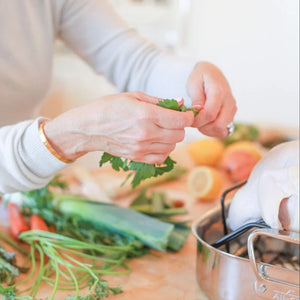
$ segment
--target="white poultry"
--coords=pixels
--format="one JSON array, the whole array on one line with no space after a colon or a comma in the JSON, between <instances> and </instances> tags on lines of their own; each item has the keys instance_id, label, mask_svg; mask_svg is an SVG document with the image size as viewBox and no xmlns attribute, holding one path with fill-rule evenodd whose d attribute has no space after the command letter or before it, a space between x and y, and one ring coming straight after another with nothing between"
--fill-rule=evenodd
<instances>
[{"instance_id":1,"label":"white poultry","mask_svg":"<svg viewBox=\"0 0 300 300\"><path fill-rule=\"evenodd\" d=\"M248 222L255 221L262 218L270 227L278 229L283 229L300 232L299 213L299 140L290 142L283 143L275 147L265 154L263 158L257 163L250 176L246 185L241 188L234 196L229 209L228 219L228 223L231 229L234 230Z\"/></svg>"}]
</instances>

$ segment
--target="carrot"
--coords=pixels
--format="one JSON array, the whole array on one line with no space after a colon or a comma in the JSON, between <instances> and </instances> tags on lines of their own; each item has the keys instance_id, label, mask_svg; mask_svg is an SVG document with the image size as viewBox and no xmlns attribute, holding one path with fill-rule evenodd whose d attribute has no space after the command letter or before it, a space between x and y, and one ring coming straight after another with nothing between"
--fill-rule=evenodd
<instances>
[{"instance_id":1,"label":"carrot","mask_svg":"<svg viewBox=\"0 0 300 300\"><path fill-rule=\"evenodd\" d=\"M40 216L36 214L32 214L30 217L29 221L30 225L30 229L33 230L40 230L49 232L49 229L46 223L45 222ZM44 260L46 264L49 260L49 257L46 255L45 254L44 259ZM34 243L38 243L38 241L34 241Z\"/></svg>"},{"instance_id":2,"label":"carrot","mask_svg":"<svg viewBox=\"0 0 300 300\"><path fill-rule=\"evenodd\" d=\"M43 219L38 215L36 214L32 214L29 221L30 223L30 229L33 230L38 230L49 231L49 229L47 225Z\"/></svg>"},{"instance_id":3,"label":"carrot","mask_svg":"<svg viewBox=\"0 0 300 300\"><path fill-rule=\"evenodd\" d=\"M18 239L18 237L21 232L28 231L29 229L24 217L21 212L19 207L16 204L12 203L8 203L9 220L10 226L10 230L13 237L13 238Z\"/></svg>"},{"instance_id":4,"label":"carrot","mask_svg":"<svg viewBox=\"0 0 300 300\"><path fill-rule=\"evenodd\" d=\"M55 227L52 223L49 227L49 231L52 233L53 233L57 232L55 231Z\"/></svg>"}]
</instances>

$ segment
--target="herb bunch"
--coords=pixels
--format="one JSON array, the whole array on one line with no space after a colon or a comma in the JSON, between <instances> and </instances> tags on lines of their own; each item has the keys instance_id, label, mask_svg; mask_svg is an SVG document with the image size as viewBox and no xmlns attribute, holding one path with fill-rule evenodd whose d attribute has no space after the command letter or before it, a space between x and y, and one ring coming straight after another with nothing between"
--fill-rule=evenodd
<instances>
[{"instance_id":1,"label":"herb bunch","mask_svg":"<svg viewBox=\"0 0 300 300\"><path fill-rule=\"evenodd\" d=\"M126 172L131 171L133 172L127 176L126 181L133 176L131 183L133 189L140 184L141 181L152 177L156 177L172 170L176 162L169 157L165 160L163 164L149 164L140 162L130 161L127 159L123 160L122 158L112 155L106 152L104 152L99 163L99 166L102 167L104 163L110 162L114 170L118 171L122 170ZM173 110L185 112L186 111L192 111L196 116L199 111L193 108L188 108L184 105L179 106L178 100L170 99L164 99L156 104L161 107Z\"/></svg>"}]
</instances>

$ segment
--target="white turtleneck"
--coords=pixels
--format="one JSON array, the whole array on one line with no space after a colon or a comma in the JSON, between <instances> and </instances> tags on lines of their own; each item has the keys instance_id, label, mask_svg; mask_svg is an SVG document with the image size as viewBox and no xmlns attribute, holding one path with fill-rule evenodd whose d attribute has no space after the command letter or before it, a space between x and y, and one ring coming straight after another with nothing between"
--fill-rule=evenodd
<instances>
[{"instance_id":1,"label":"white turtleneck","mask_svg":"<svg viewBox=\"0 0 300 300\"><path fill-rule=\"evenodd\" d=\"M195 64L165 53L143 39L120 19L106 0L0 0L0 194L23 190L30 190L44 186L52 177L56 173L67 165L54 158L41 141L38 132L38 113L40 105L46 94L50 83L54 40L58 38L62 39L71 49L91 65L96 72L104 74L121 91L141 90L151 95L162 97L186 96L185 82Z\"/></svg>"}]
</instances>

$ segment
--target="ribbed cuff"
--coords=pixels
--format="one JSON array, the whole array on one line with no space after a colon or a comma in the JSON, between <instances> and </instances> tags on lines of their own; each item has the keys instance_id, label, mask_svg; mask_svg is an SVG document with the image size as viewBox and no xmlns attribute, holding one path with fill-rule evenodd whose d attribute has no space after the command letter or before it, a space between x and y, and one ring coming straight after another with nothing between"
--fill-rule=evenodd
<instances>
[{"instance_id":1,"label":"ribbed cuff","mask_svg":"<svg viewBox=\"0 0 300 300\"><path fill-rule=\"evenodd\" d=\"M64 163L51 154L50 152L43 143L39 135L39 129L38 131L39 123L45 118L38 118L31 123L25 131L21 140L19 152L22 159L27 166L28 170L30 170L34 177L36 175L35 181L42 181L47 180L53 176L53 175L67 166L69 164Z\"/></svg>"}]
</instances>

